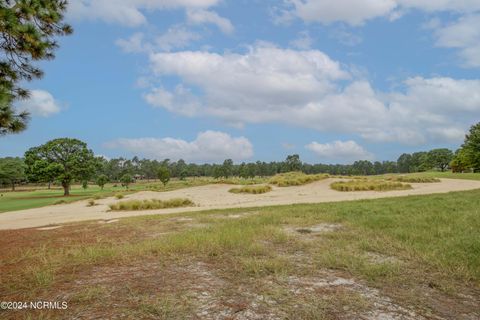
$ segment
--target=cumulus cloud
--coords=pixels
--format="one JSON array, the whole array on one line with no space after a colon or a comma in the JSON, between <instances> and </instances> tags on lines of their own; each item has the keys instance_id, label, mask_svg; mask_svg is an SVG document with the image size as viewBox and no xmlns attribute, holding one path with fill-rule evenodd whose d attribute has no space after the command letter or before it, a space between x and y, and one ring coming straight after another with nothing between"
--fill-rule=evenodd
<instances>
[{"instance_id":1,"label":"cumulus cloud","mask_svg":"<svg viewBox=\"0 0 480 320\"><path fill-rule=\"evenodd\" d=\"M201 9L194 10L187 10L187 18L190 23L195 24L212 24L217 26L222 32L226 34L230 34L234 32L234 28L230 20L220 16L215 12Z\"/></svg>"},{"instance_id":2,"label":"cumulus cloud","mask_svg":"<svg viewBox=\"0 0 480 320\"><path fill-rule=\"evenodd\" d=\"M465 16L450 24L436 29L435 34L437 38L436 46L450 48L455 48L460 50L459 54L461 61L461 63L467 67L480 67L480 14L474 14Z\"/></svg>"},{"instance_id":3,"label":"cumulus cloud","mask_svg":"<svg viewBox=\"0 0 480 320\"><path fill-rule=\"evenodd\" d=\"M174 49L189 47L188 46L193 42L201 38L199 34L191 31L180 25L170 27L165 33L159 35L147 38L143 32L136 33L126 39L118 39L115 44L120 47L125 53L149 53L160 50L161 51L170 51Z\"/></svg>"},{"instance_id":4,"label":"cumulus cloud","mask_svg":"<svg viewBox=\"0 0 480 320\"><path fill-rule=\"evenodd\" d=\"M348 162L354 160L373 160L373 155L367 151L353 140L343 141L338 140L333 142L329 143L322 144L315 141L305 146L309 150L316 154L319 158L330 160L335 160L343 163Z\"/></svg>"},{"instance_id":5,"label":"cumulus cloud","mask_svg":"<svg viewBox=\"0 0 480 320\"><path fill-rule=\"evenodd\" d=\"M344 22L354 26L358 26L363 24L369 20L380 17L389 18L393 20L399 18L404 11L411 10L420 10L428 12L432 12L451 11L459 13L471 13L480 10L480 2L477 0L438 0L434 1L416 0L366 0L362 1L352 0L290 0L287 1L292 9L289 16L294 15L308 22L319 22L325 24L330 24L334 22Z\"/></svg>"},{"instance_id":6,"label":"cumulus cloud","mask_svg":"<svg viewBox=\"0 0 480 320\"><path fill-rule=\"evenodd\" d=\"M61 111L59 104L49 92L42 90L30 90L30 96L27 100L23 100L18 103L17 108L22 111L24 110L30 112L33 116L48 117Z\"/></svg>"},{"instance_id":7,"label":"cumulus cloud","mask_svg":"<svg viewBox=\"0 0 480 320\"><path fill-rule=\"evenodd\" d=\"M74 1L69 1L68 16L73 19L80 19L101 20L106 22L119 24L133 27L144 24L148 21L142 11L151 10L174 9L178 8L195 9L204 9L215 5L221 0L76 0Z\"/></svg>"},{"instance_id":8,"label":"cumulus cloud","mask_svg":"<svg viewBox=\"0 0 480 320\"><path fill-rule=\"evenodd\" d=\"M352 79L351 73L319 50L299 50L283 49L264 44L258 44L243 54L231 53L220 54L198 51L185 51L170 53L157 53L150 56L151 66L155 77L176 76L182 80L181 86L171 91L159 87L145 96L148 103L183 115L217 117L228 123L240 126L246 123L282 123L327 132L356 134L369 141L388 142L398 142L406 144L420 144L431 141L461 142L460 133L471 124L472 119L480 112L480 80L467 80L437 77L433 78L414 77L405 80L402 89L394 92L376 92L366 80Z\"/></svg>"},{"instance_id":9,"label":"cumulus cloud","mask_svg":"<svg viewBox=\"0 0 480 320\"><path fill-rule=\"evenodd\" d=\"M106 147L115 149L119 149L133 153L137 155L149 158L178 160L183 159L190 162L219 162L229 158L238 161L249 159L253 156L253 146L247 138L243 137L233 137L226 133L215 131L206 131L198 134L195 140L189 142L181 139L169 138L149 138L127 139L120 139L107 143Z\"/></svg>"}]
</instances>

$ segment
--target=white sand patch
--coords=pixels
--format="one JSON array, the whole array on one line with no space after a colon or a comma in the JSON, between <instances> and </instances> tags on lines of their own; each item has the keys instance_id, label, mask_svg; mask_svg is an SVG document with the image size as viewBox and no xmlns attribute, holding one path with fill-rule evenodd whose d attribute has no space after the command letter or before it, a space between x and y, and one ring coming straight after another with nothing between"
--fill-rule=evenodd
<instances>
[{"instance_id":1,"label":"white sand patch","mask_svg":"<svg viewBox=\"0 0 480 320\"><path fill-rule=\"evenodd\" d=\"M441 183L411 184L414 189L383 192L368 191L354 192L340 192L330 189L330 183L342 180L331 178L301 186L289 187L273 187L271 192L254 196L230 193L231 185L214 184L165 192L144 191L129 195L128 198L141 200L150 199L168 200L174 198L188 198L198 206L192 207L163 209L157 210L118 212L109 212L108 205L120 201L113 197L104 199L96 206L86 207L88 200L61 205L1 213L0 218L0 229L15 229L44 226L50 224L56 224L100 219L107 220L131 216L188 212L214 209L243 208L277 205L284 205L300 203L317 203L404 196L411 195L420 195L477 189L480 189L480 181L453 179L441 179Z\"/></svg>"}]
</instances>

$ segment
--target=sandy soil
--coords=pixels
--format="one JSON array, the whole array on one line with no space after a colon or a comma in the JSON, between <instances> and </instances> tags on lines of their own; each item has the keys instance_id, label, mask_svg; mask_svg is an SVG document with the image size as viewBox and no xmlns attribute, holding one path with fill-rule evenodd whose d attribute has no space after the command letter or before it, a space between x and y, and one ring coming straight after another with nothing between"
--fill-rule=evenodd
<instances>
[{"instance_id":1,"label":"sandy soil","mask_svg":"<svg viewBox=\"0 0 480 320\"><path fill-rule=\"evenodd\" d=\"M63 205L58 205L18 211L0 213L0 229L16 229L54 225L65 223L99 219L104 220L118 219L123 217L158 214L163 214L214 209L236 208L303 203L335 202L353 200L428 194L477 189L480 189L480 181L449 179L441 179L441 183L411 184L414 189L408 190L381 192L368 191L362 192L340 192L330 189L329 184L340 179L328 179L301 186L281 188L275 186L270 193L257 195L228 193L228 190L236 186L215 184L166 192L154 192L148 191L135 193L127 196L123 200L118 200L112 197L96 201L96 206L88 207L86 200ZM109 204L128 199L160 199L164 200L178 197L191 199L198 206L194 207L128 212L109 212Z\"/></svg>"}]
</instances>

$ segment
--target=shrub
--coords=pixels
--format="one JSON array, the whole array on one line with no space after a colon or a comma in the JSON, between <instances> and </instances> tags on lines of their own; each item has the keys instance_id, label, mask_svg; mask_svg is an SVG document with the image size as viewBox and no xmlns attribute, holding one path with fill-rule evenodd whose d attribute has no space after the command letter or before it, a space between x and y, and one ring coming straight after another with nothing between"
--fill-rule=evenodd
<instances>
[{"instance_id":1,"label":"shrub","mask_svg":"<svg viewBox=\"0 0 480 320\"><path fill-rule=\"evenodd\" d=\"M325 179L330 176L326 174L322 174L308 175L301 172L287 172L289 173L278 174L271 178L269 182L280 187L297 186L306 184Z\"/></svg>"},{"instance_id":2,"label":"shrub","mask_svg":"<svg viewBox=\"0 0 480 320\"><path fill-rule=\"evenodd\" d=\"M90 206L95 206L96 204L94 199L90 199L88 202L87 206L92 207Z\"/></svg>"},{"instance_id":3,"label":"shrub","mask_svg":"<svg viewBox=\"0 0 480 320\"><path fill-rule=\"evenodd\" d=\"M58 200L53 203L55 205L64 204L68 203L64 200Z\"/></svg>"},{"instance_id":4,"label":"shrub","mask_svg":"<svg viewBox=\"0 0 480 320\"><path fill-rule=\"evenodd\" d=\"M178 199L162 200L153 199L149 200L133 200L125 201L110 205L110 209L114 211L126 211L149 210L172 208L192 206L195 204L191 200L182 198L176 198Z\"/></svg>"},{"instance_id":5,"label":"shrub","mask_svg":"<svg viewBox=\"0 0 480 320\"><path fill-rule=\"evenodd\" d=\"M117 194L116 193L115 198L119 199L123 199L124 197L124 195L122 194Z\"/></svg>"},{"instance_id":6,"label":"shrub","mask_svg":"<svg viewBox=\"0 0 480 320\"><path fill-rule=\"evenodd\" d=\"M441 180L436 178L429 177L425 177L405 176L395 176L397 177L392 177L388 178L388 180L400 182L411 183L434 183L441 182Z\"/></svg>"},{"instance_id":7,"label":"shrub","mask_svg":"<svg viewBox=\"0 0 480 320\"><path fill-rule=\"evenodd\" d=\"M401 190L412 189L411 185L398 182L387 181L379 180L352 180L344 182L343 181L331 183L330 187L335 190L344 192L357 191L380 191Z\"/></svg>"},{"instance_id":8,"label":"shrub","mask_svg":"<svg viewBox=\"0 0 480 320\"><path fill-rule=\"evenodd\" d=\"M266 193L271 191L273 189L269 186L264 185L260 186L247 186L239 188L233 188L229 190L229 192L237 194L241 193L254 194L261 194Z\"/></svg>"}]
</instances>

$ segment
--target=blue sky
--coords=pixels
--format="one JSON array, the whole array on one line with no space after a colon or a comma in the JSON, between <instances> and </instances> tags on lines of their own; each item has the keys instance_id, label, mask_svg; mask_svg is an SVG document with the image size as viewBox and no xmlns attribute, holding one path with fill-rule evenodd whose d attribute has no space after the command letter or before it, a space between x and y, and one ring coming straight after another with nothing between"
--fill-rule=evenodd
<instances>
[{"instance_id":1,"label":"blue sky","mask_svg":"<svg viewBox=\"0 0 480 320\"><path fill-rule=\"evenodd\" d=\"M46 74L43 79L26 84L32 91L31 100L18 103L17 108L31 110L32 118L28 131L2 138L1 156L20 156L28 148L58 137L74 137L85 141L95 153L107 157L132 156L201 162L218 162L230 157L236 161L283 160L287 154L298 153L305 162L347 163L357 159L394 160L402 153L441 147L458 148L468 127L480 120L480 0L422 0L295 0L277 1L241 0L71 0L66 19L75 29L74 35L61 39L56 60L40 63Z\"/></svg>"}]
</instances>

